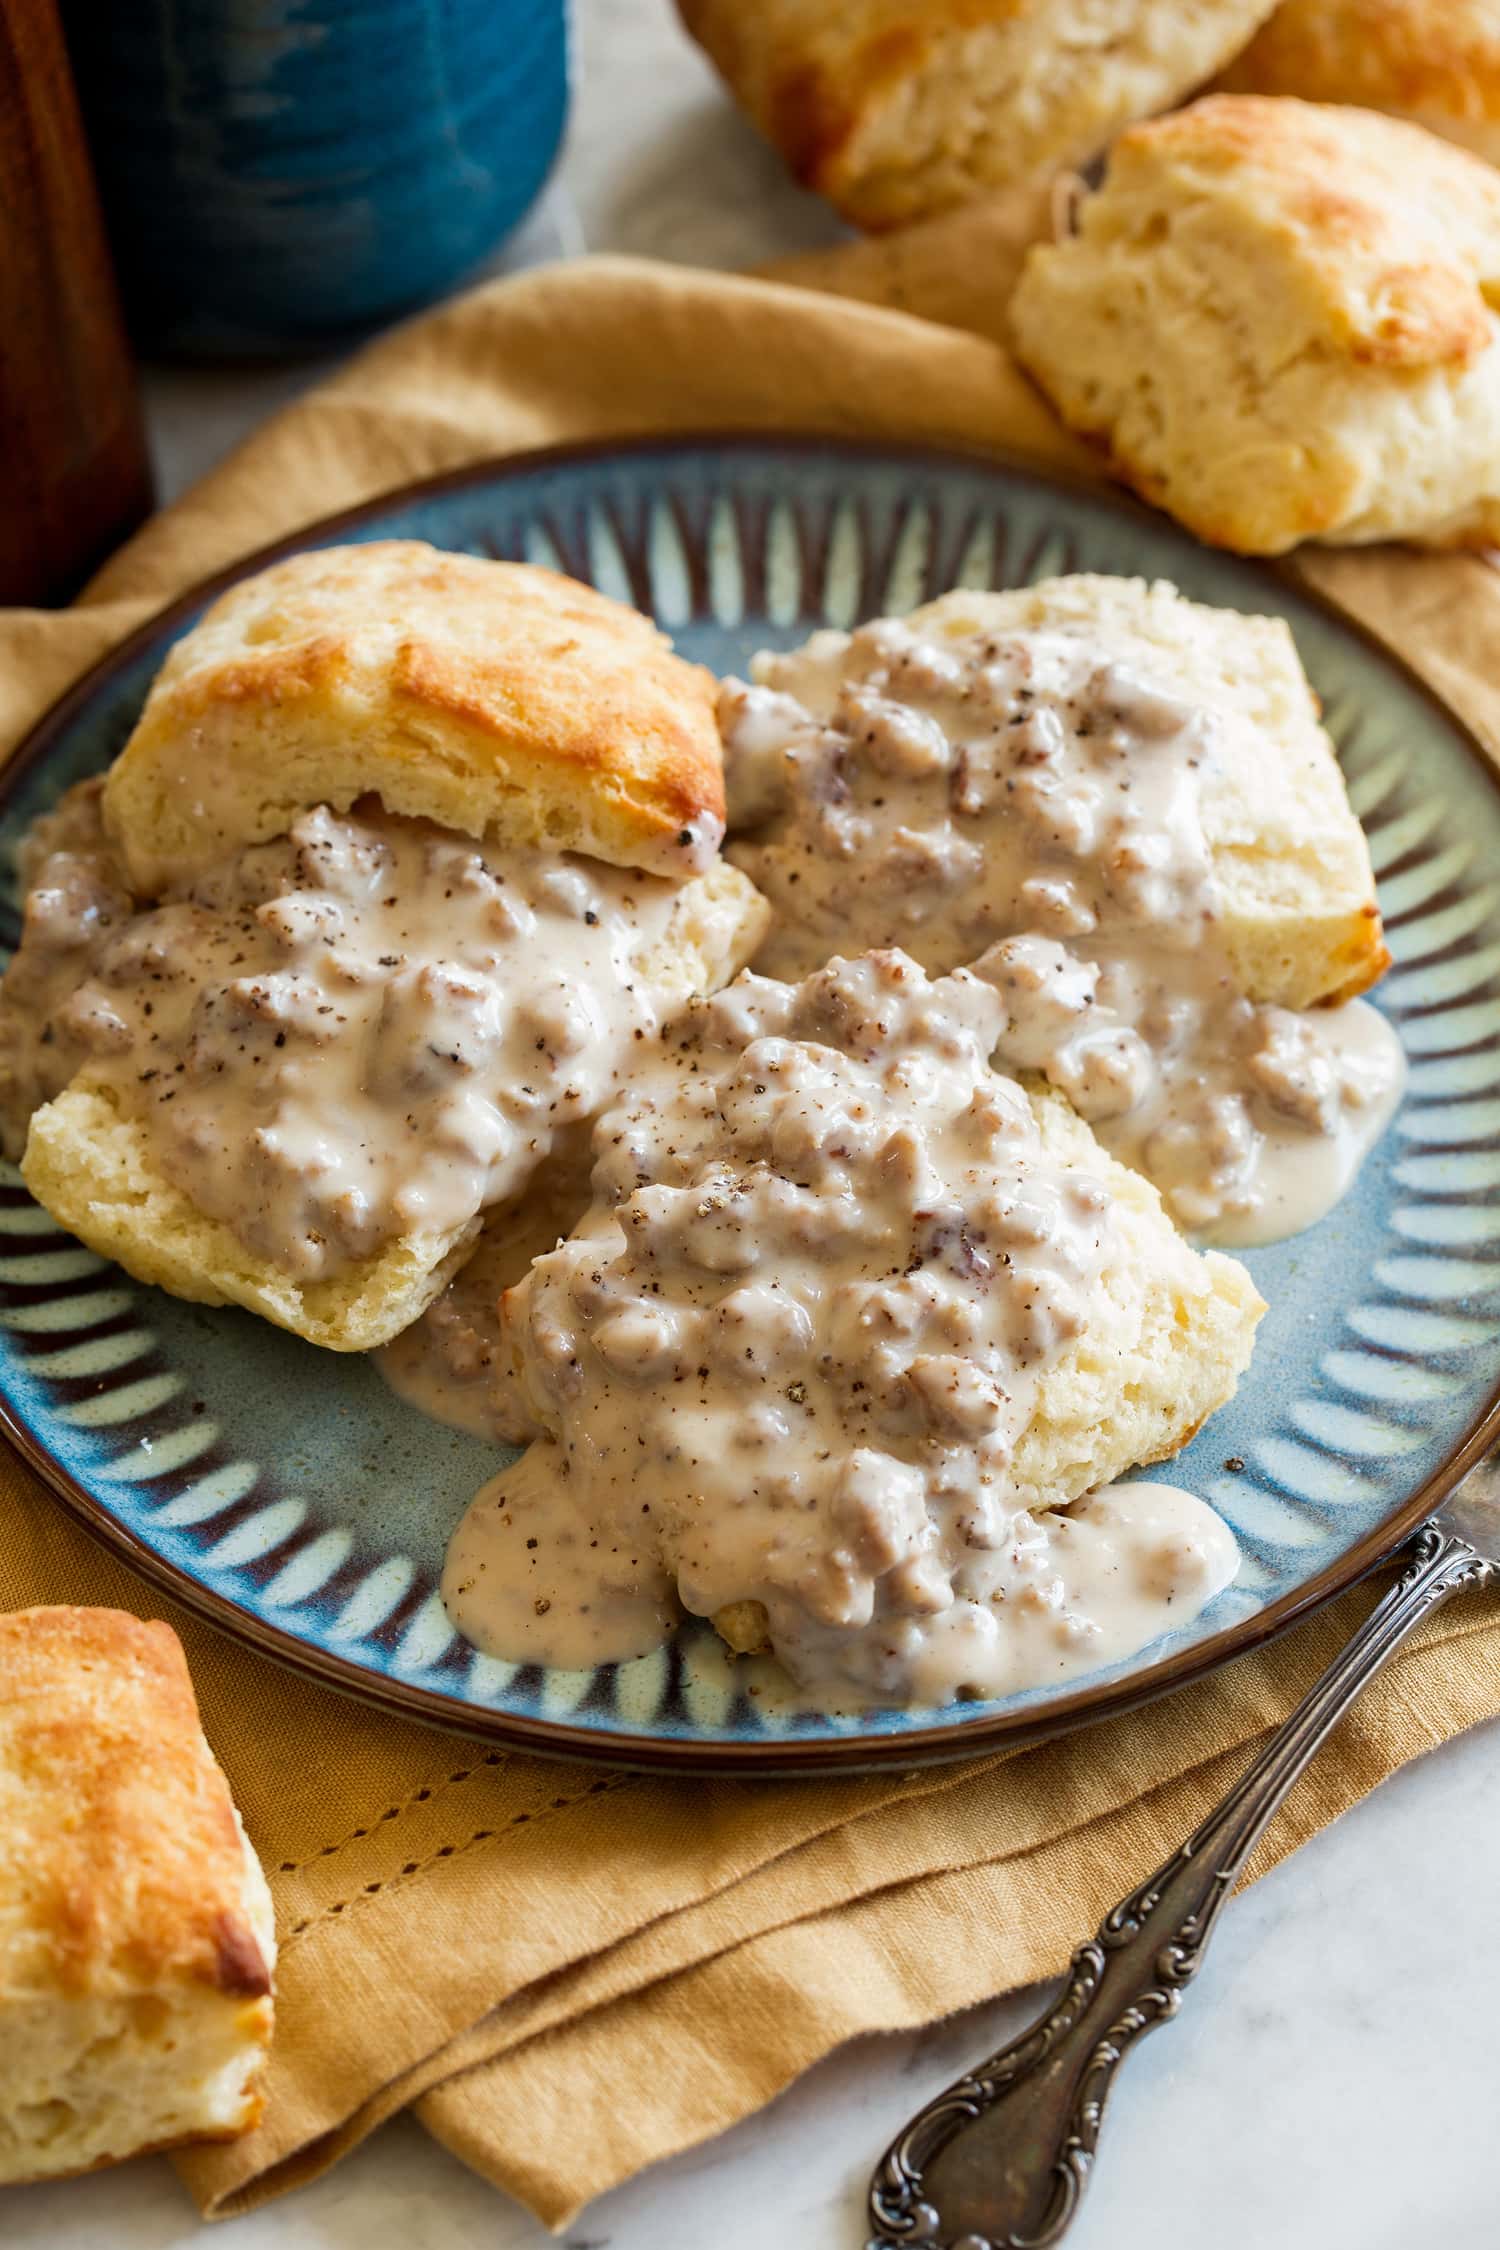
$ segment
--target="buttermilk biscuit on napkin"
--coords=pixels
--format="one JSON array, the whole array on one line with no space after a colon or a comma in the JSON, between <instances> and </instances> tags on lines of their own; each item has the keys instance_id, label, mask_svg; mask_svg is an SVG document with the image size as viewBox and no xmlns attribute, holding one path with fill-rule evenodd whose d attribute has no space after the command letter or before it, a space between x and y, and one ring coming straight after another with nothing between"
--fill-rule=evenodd
<instances>
[{"instance_id":1,"label":"buttermilk biscuit on napkin","mask_svg":"<svg viewBox=\"0 0 1500 2250\"><path fill-rule=\"evenodd\" d=\"M1500 162L1500 10L1493 0L1285 0L1218 81L1225 90L1351 104L1403 117L1476 152L1491 162Z\"/></svg>"},{"instance_id":2,"label":"buttermilk biscuit on napkin","mask_svg":"<svg viewBox=\"0 0 1500 2250\"><path fill-rule=\"evenodd\" d=\"M0 996L0 1126L32 1192L65 1228L142 1279L198 1302L239 1304L329 1349L369 1350L416 1320L472 1244L484 1205L522 1192L560 1134L593 1112L634 1043L683 1000L732 976L760 936L766 911L746 879L717 858L724 793L710 682L637 613L550 572L385 542L293 557L229 590L168 657L133 736L103 785L86 784L40 825L29 846L25 934Z\"/></svg>"},{"instance_id":3,"label":"buttermilk biscuit on napkin","mask_svg":"<svg viewBox=\"0 0 1500 2250\"><path fill-rule=\"evenodd\" d=\"M233 2138L257 2120L257 2081L272 2035L275 1943L270 1892L202 1731L183 1652L169 1626L105 1609L50 1607L0 1617L0 2183L67 2175L185 2140Z\"/></svg>"},{"instance_id":4,"label":"buttermilk biscuit on napkin","mask_svg":"<svg viewBox=\"0 0 1500 2250\"><path fill-rule=\"evenodd\" d=\"M1438 547L1483 547L1500 535L1500 325L1491 303L1500 284L1500 176L1474 157L1410 125L1363 111L1223 94L1125 133L1114 147L1103 187L1083 202L1076 237L1031 250L1010 310L1015 352L1071 428L1100 444L1115 472L1205 540L1244 552L1279 553L1306 539L1353 544L1391 538Z\"/></svg>"},{"instance_id":5,"label":"buttermilk biscuit on napkin","mask_svg":"<svg viewBox=\"0 0 1500 2250\"><path fill-rule=\"evenodd\" d=\"M1203 0L1188 9L1153 0L1106 0L1082 6L1062 0L852 0L833 8L823 0L677 0L685 26L707 51L739 101L803 183L826 197L854 224L876 231L896 227L1090 158L1120 126L1161 109L1202 84L1264 20L1271 0Z\"/></svg>"}]
</instances>

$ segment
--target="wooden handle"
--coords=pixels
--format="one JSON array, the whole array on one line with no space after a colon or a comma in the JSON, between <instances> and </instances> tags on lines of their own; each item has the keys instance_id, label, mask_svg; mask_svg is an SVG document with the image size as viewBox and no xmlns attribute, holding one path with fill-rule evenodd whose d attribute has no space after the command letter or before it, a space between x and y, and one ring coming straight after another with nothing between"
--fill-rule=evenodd
<instances>
[{"instance_id":1,"label":"wooden handle","mask_svg":"<svg viewBox=\"0 0 1500 2250\"><path fill-rule=\"evenodd\" d=\"M47 603L69 596L106 551L150 511L152 486L136 384L55 0L0 0L0 451L6 500L0 511L0 603Z\"/></svg>"}]
</instances>

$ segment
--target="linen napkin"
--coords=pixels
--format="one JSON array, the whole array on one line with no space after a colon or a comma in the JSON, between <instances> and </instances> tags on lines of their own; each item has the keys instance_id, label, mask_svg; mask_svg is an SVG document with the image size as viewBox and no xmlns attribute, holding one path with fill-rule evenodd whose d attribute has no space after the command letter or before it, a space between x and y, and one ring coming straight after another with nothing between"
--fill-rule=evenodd
<instances>
[{"instance_id":1,"label":"linen napkin","mask_svg":"<svg viewBox=\"0 0 1500 2250\"><path fill-rule=\"evenodd\" d=\"M398 2106L554 2226L633 2171L741 2119L844 2038L928 2019L1060 1968L1082 1932L1208 1808L1375 1596L1358 1589L1296 1633L1163 1704L1061 1741L936 1772L785 1784L666 1780L514 1757L377 1713L255 1657L181 1611L81 1531L12 1454L0 1454L0 1606L75 1599L169 1617L185 1641L208 1728L269 1873L282 1937L278 2028L263 2124L236 2145L184 2153L178 2167L206 2214L237 2212L324 2169ZM71 612L0 615L0 742L8 745L95 656L179 589L265 541L416 475L555 440L742 425L966 444L1088 474L1089 460L1059 429L1004 355L992 279L1020 239L1012 211L917 231L903 250L861 244L788 286L604 258L489 285L385 339L268 426L120 552ZM1500 1709L1500 1615L1477 1598L1452 1608L1397 1662L1317 1763L1257 1856L1259 1873L1421 1750ZM1385 552L1309 558L1296 566L1428 675L1493 747L1500 743L1500 691L1488 677L1500 633L1500 582L1480 561ZM909 306L991 331L981 335L849 300L896 291Z\"/></svg>"}]
</instances>

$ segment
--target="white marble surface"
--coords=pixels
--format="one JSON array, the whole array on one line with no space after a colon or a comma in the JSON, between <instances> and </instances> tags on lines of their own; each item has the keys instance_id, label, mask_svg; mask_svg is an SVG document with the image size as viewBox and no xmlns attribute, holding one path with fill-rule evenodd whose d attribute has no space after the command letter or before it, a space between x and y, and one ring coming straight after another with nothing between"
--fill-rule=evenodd
<instances>
[{"instance_id":1,"label":"white marble surface","mask_svg":"<svg viewBox=\"0 0 1500 2250\"><path fill-rule=\"evenodd\" d=\"M1180 2021L1148 2041L1123 2074L1095 2186L1071 2241L1086 2250L1492 2250L1500 2233L1490 2175L1500 2077L1491 2026L1500 2014L1500 1953L1490 1944L1500 1833L1500 1742L1487 1728L1412 1766L1232 1907ZM837 237L836 223L790 185L728 107L661 0L581 0L581 89L563 166L510 261L605 247L731 265ZM932 2091L1024 2020L1035 1994L916 2036L867 2041L831 2060L756 2120L606 2197L566 2233L575 2250L659 2250L855 2250L867 2170L889 2133ZM312 2189L229 2227L237 2250L531 2250L548 2239L537 2224L401 2121ZM0 2194L0 2238L9 2250L170 2250L201 2231L165 2164L145 2161L84 2182ZM253 373L155 372L149 388L163 491L170 496L317 371L306 366Z\"/></svg>"}]
</instances>

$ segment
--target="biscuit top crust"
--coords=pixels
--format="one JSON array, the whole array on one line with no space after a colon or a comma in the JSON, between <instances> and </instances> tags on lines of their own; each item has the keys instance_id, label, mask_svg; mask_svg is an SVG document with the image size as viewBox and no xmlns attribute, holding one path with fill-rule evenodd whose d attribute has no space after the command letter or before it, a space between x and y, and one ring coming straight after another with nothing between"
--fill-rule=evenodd
<instances>
[{"instance_id":1,"label":"biscuit top crust","mask_svg":"<svg viewBox=\"0 0 1500 2250\"><path fill-rule=\"evenodd\" d=\"M108 779L107 814L135 882L146 896L237 846L284 832L297 813L323 801L340 810L372 790L393 810L519 844L584 851L610 862L683 878L710 864L723 830L722 774L709 676L675 656L664 636L638 612L549 569L440 551L420 542L385 541L297 554L230 588L166 657L137 728Z\"/></svg>"},{"instance_id":2,"label":"biscuit top crust","mask_svg":"<svg viewBox=\"0 0 1500 2250\"><path fill-rule=\"evenodd\" d=\"M107 1609L46 1606L0 1617L0 1996L16 2000L55 1991L71 1996L158 1988L170 1981L196 1982L233 1998L256 1999L271 1991L270 1968L244 1909L246 1855L227 1784L204 1740L184 1653L171 1627Z\"/></svg>"},{"instance_id":3,"label":"biscuit top crust","mask_svg":"<svg viewBox=\"0 0 1500 2250\"><path fill-rule=\"evenodd\" d=\"M681 16L750 115L802 179L861 227L881 232L1088 159L1131 119L1154 113L1202 84L1234 54L1269 12L1271 0L1200 0L1193 8L1167 8L1148 0L1094 0L1067 9L1048 0L805 0L678 0Z\"/></svg>"},{"instance_id":4,"label":"biscuit top crust","mask_svg":"<svg viewBox=\"0 0 1500 2250\"><path fill-rule=\"evenodd\" d=\"M828 186L871 104L894 97L952 34L1013 26L1033 14L1034 0L867 0L855 8L808 7L805 0L760 0L744 6L719 0L677 0L688 33L703 44L801 180L817 189Z\"/></svg>"},{"instance_id":5,"label":"biscuit top crust","mask_svg":"<svg viewBox=\"0 0 1500 2250\"><path fill-rule=\"evenodd\" d=\"M1115 143L1105 187L1082 206L1080 245L1096 253L1118 243L1138 249L1191 233L1195 250L1256 259L1262 267L1265 293L1260 353L1269 368L1283 352L1312 348L1388 369L1469 363L1490 347L1494 334L1491 301L1500 286L1500 175L1480 160L1414 126L1372 113L1228 93L1203 99L1184 111L1131 128ZM1066 244L1032 254L1037 262L1070 255Z\"/></svg>"},{"instance_id":6,"label":"biscuit top crust","mask_svg":"<svg viewBox=\"0 0 1500 2250\"><path fill-rule=\"evenodd\" d=\"M1238 91L1340 102L1419 115L1441 129L1500 124L1500 13L1491 0L1286 0L1224 74L1224 85Z\"/></svg>"}]
</instances>

